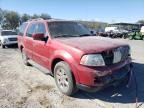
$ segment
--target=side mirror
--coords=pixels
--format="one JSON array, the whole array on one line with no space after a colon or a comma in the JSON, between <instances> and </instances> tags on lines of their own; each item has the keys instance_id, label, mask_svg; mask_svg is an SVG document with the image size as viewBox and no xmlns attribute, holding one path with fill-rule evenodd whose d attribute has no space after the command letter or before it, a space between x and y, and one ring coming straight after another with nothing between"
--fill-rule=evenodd
<instances>
[{"instance_id":1,"label":"side mirror","mask_svg":"<svg viewBox=\"0 0 144 108\"><path fill-rule=\"evenodd\" d=\"M43 40L45 37L43 33L35 33L37 34L32 34L32 38L35 40Z\"/></svg>"}]
</instances>

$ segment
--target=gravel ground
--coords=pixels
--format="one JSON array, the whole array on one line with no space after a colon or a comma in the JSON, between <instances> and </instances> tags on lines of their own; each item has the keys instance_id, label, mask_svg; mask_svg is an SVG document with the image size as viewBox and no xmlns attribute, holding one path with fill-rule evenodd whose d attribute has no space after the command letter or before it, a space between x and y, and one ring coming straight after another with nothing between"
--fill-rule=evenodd
<instances>
[{"instance_id":1,"label":"gravel ground","mask_svg":"<svg viewBox=\"0 0 144 108\"><path fill-rule=\"evenodd\" d=\"M112 87L110 87L96 93L89 93L82 91L80 91L72 97L69 97L62 94L57 90L54 80L51 76L47 75L46 75L35 68L30 66L29 67L25 66L22 62L21 55L18 49L16 48L8 48L6 49L0 49L0 108L135 108L135 84L133 80L129 88L127 88L122 85L116 88ZM130 44L131 48L133 61L134 63L134 71L137 79L138 87L138 104L139 108L144 108L144 83L143 85L144 77L144 41L136 40L120 40L126 42Z\"/></svg>"}]
</instances>

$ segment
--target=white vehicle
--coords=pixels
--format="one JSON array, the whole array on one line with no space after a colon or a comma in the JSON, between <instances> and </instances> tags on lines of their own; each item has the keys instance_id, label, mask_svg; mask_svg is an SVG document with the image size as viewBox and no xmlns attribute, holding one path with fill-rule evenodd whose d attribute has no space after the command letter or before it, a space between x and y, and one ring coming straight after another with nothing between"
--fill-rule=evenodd
<instances>
[{"instance_id":1,"label":"white vehicle","mask_svg":"<svg viewBox=\"0 0 144 108\"><path fill-rule=\"evenodd\" d=\"M106 32L119 33L128 33L128 31L123 29L121 29L117 27L106 27L105 29L105 33Z\"/></svg>"},{"instance_id":2,"label":"white vehicle","mask_svg":"<svg viewBox=\"0 0 144 108\"><path fill-rule=\"evenodd\" d=\"M19 43L17 41L17 33L15 31L11 30L0 30L0 44L2 48L6 48L4 47L11 45Z\"/></svg>"},{"instance_id":3,"label":"white vehicle","mask_svg":"<svg viewBox=\"0 0 144 108\"><path fill-rule=\"evenodd\" d=\"M144 34L144 26L142 26L140 31L142 34L143 36Z\"/></svg>"},{"instance_id":4,"label":"white vehicle","mask_svg":"<svg viewBox=\"0 0 144 108\"><path fill-rule=\"evenodd\" d=\"M118 27L106 27L105 30L105 32L112 32L116 33L119 32Z\"/></svg>"}]
</instances>

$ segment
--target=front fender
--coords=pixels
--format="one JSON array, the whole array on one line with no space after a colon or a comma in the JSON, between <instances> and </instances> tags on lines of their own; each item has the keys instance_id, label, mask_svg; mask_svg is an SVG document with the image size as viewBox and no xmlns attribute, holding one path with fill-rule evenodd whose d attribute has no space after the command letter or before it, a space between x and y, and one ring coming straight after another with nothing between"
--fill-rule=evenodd
<instances>
[{"instance_id":1,"label":"front fender","mask_svg":"<svg viewBox=\"0 0 144 108\"><path fill-rule=\"evenodd\" d=\"M68 63L71 69L77 83L79 82L79 79L78 74L76 70L77 61L76 63L76 61L71 54L67 52L62 50L57 50L59 51L55 51L51 58L52 58L50 61L50 67L52 67L52 64L55 59L61 59L67 63Z\"/></svg>"}]
</instances>

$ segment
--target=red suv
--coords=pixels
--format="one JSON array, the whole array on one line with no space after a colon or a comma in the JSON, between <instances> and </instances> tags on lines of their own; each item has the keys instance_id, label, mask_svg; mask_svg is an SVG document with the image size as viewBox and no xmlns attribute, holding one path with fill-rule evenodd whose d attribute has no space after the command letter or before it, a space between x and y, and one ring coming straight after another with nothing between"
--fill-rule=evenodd
<instances>
[{"instance_id":1,"label":"red suv","mask_svg":"<svg viewBox=\"0 0 144 108\"><path fill-rule=\"evenodd\" d=\"M57 86L61 92L67 95L72 95L78 89L89 91L96 91L104 87L112 85L119 84L120 82L128 80L130 76L130 69L131 71L130 63L131 65L130 49L129 45L126 44L113 39L96 36L93 36L87 28L81 24L77 22L51 19L51 20L34 19L26 22L22 24L19 30L18 43L19 48L21 51L23 60L26 65L33 64L41 69L45 70L54 76L55 80Z\"/></svg>"}]
</instances>

